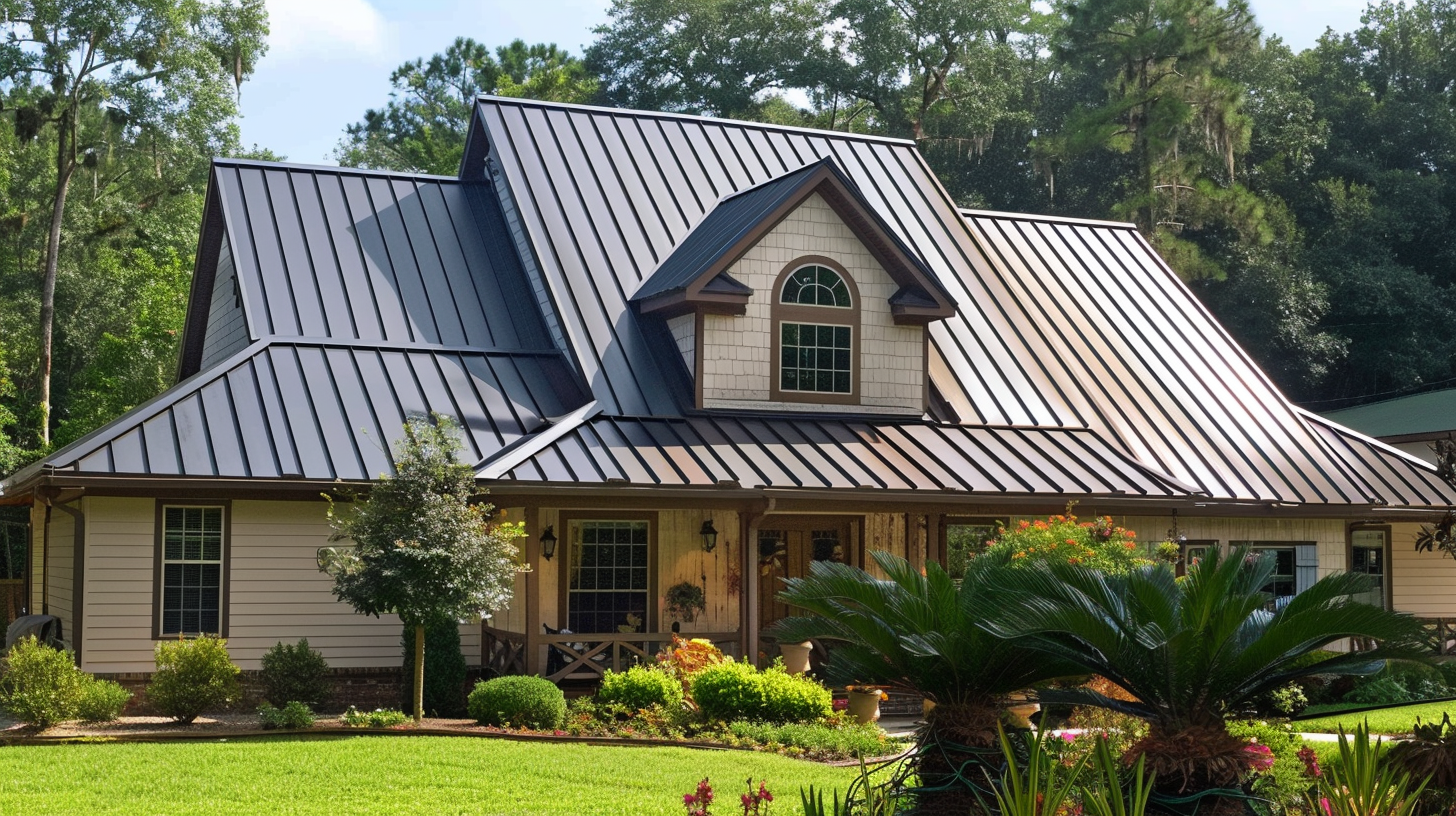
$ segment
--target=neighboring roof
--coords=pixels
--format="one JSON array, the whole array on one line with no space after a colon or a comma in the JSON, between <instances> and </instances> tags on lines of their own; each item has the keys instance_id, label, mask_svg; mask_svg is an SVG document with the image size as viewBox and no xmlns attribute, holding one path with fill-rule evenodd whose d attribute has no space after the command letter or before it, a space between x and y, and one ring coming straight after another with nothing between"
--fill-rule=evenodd
<instances>
[{"instance_id":1,"label":"neighboring roof","mask_svg":"<svg viewBox=\"0 0 1456 816\"><path fill-rule=\"evenodd\" d=\"M727 269L794 209L816 192L847 222L894 280L903 287L892 299L897 314L907 310L922 322L951 315L955 306L928 268L889 229L830 156L751 188L726 196L713 207L631 297L644 313L657 310L682 311L698 300L707 308L723 310L732 304L740 314L752 291L727 275ZM738 285L737 291L721 295L725 283Z\"/></svg>"},{"instance_id":2,"label":"neighboring roof","mask_svg":"<svg viewBox=\"0 0 1456 816\"><path fill-rule=\"evenodd\" d=\"M1372 437L1383 438L1413 437L1428 438L1456 431L1456 389L1443 389L1322 413L1328 419Z\"/></svg>"},{"instance_id":3,"label":"neighboring roof","mask_svg":"<svg viewBox=\"0 0 1456 816\"><path fill-rule=\"evenodd\" d=\"M1437 475L1435 470L1422 460L1343 427L1322 417L1301 411L1313 428L1341 453L1345 461L1352 464L1352 471L1365 482L1371 495L1382 497L1382 503L1400 506L1450 506L1452 488Z\"/></svg>"},{"instance_id":4,"label":"neighboring roof","mask_svg":"<svg viewBox=\"0 0 1456 816\"><path fill-rule=\"evenodd\" d=\"M698 416L687 418L640 418L598 417L585 420L542 449L504 453L486 467L504 481L583 484L627 483L639 486L846 489L905 491L963 491L992 496L1107 496L1153 498L1188 497L1189 491L1130 461L1088 430L969 427L924 422L882 421L825 417Z\"/></svg>"},{"instance_id":5,"label":"neighboring roof","mask_svg":"<svg viewBox=\"0 0 1456 816\"><path fill-rule=\"evenodd\" d=\"M84 475L122 474L227 478L291 478L358 481L393 472L388 450L409 416L435 412L460 418L467 455L475 462L490 457L580 404L573 379L559 353L445 351L431 348L383 349L359 345L260 342L28 469Z\"/></svg>"}]
</instances>

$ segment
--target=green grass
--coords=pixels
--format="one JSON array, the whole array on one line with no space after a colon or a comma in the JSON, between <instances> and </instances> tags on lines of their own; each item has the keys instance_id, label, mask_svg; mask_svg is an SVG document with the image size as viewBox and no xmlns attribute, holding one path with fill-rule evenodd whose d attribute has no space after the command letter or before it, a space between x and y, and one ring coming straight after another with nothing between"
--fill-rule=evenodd
<instances>
[{"instance_id":1,"label":"green grass","mask_svg":"<svg viewBox=\"0 0 1456 816\"><path fill-rule=\"evenodd\" d=\"M1293 723L1298 730L1308 732L1336 733L1342 724L1346 731L1351 731L1361 720L1368 721L1371 732L1378 734L1407 734L1411 732L1415 720L1418 716L1423 722L1440 721L1444 712L1449 711L1456 713L1456 702L1440 702L1419 704L1362 712L1332 715L1309 720L1301 720Z\"/></svg>"},{"instance_id":2,"label":"green grass","mask_svg":"<svg viewBox=\"0 0 1456 816\"><path fill-rule=\"evenodd\" d=\"M0 813L49 814L325 814L332 816L363 814L571 814L682 814L682 797L707 775L722 802L735 805L746 778L765 779L776 796L775 814L798 814L800 785L845 789L858 772L762 753L643 747L616 747L518 742L477 738L363 736L305 740L284 738L223 742L142 744L89 744L0 748Z\"/></svg>"}]
</instances>

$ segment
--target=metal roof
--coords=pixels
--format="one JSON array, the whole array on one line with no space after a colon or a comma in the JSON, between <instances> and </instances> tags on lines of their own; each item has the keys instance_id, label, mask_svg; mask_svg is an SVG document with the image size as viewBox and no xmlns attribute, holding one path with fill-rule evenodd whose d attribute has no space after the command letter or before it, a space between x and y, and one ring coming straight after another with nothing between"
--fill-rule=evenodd
<instances>
[{"instance_id":1,"label":"metal roof","mask_svg":"<svg viewBox=\"0 0 1456 816\"><path fill-rule=\"evenodd\" d=\"M45 467L59 472L365 480L389 469L386 450L407 414L432 410L462 418L481 479L518 483L966 492L986 496L1131 496L1198 502L1433 507L1456 503L1456 493L1422 463L1293 407L1130 225L958 210L910 142L728 121L482 97L459 179L223 160L216 163L200 259L225 238L234 258L251 346L6 482L15 486ZM928 325L931 416L925 419L693 411L689 374L660 315L638 315L630 301L638 291L670 291L752 226L752 204L776 201L815 173L832 173L868 215L856 229L879 230L910 258L957 313ZM210 297L211 273L200 260L185 345L199 348ZM902 308L927 308L912 287L896 295ZM196 372L201 356L184 356L183 374Z\"/></svg>"},{"instance_id":2,"label":"metal roof","mask_svg":"<svg viewBox=\"0 0 1456 816\"><path fill-rule=\"evenodd\" d=\"M1088 430L1066 429L966 427L929 422L894 422L826 417L704 416L680 418L633 418L600 416L582 421L544 448L505 453L487 464L486 475L519 482L598 484L622 482L638 485L675 487L735 485L746 488L871 489L898 491L962 491L988 495L1187 497L1189 491L1129 460Z\"/></svg>"},{"instance_id":3,"label":"metal roof","mask_svg":"<svg viewBox=\"0 0 1456 816\"><path fill-rule=\"evenodd\" d=\"M436 177L219 159L214 163L212 197L235 262L250 339L299 337L495 348L542 348L551 345L538 310L513 308L513 304L531 300L528 283L511 243L499 202L488 188ZM197 372L203 326L192 321L206 320L206 298L195 293L185 342L199 351L190 368L184 361L183 378Z\"/></svg>"},{"instance_id":4,"label":"metal roof","mask_svg":"<svg viewBox=\"0 0 1456 816\"><path fill-rule=\"evenodd\" d=\"M494 352L432 349L387 349L358 345L259 342L44 461L54 470L86 475L109 474L367 480L392 472L388 443L400 437L407 416L437 412L460 419L467 453L479 462L545 426L545 418L563 415L580 403L573 379L559 353Z\"/></svg>"}]
</instances>

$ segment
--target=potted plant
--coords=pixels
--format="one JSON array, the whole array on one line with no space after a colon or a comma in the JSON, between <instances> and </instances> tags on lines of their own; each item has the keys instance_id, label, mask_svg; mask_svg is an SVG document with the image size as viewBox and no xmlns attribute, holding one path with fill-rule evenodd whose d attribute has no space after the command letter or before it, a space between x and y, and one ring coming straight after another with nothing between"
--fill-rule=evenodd
<instances>
[{"instance_id":1,"label":"potted plant","mask_svg":"<svg viewBox=\"0 0 1456 816\"><path fill-rule=\"evenodd\" d=\"M812 641L804 641L797 643L783 643L779 645L780 650L783 660L785 671L790 674L802 674L808 671L810 664L810 653L814 647Z\"/></svg>"},{"instance_id":2,"label":"potted plant","mask_svg":"<svg viewBox=\"0 0 1456 816\"><path fill-rule=\"evenodd\" d=\"M858 723L867 724L878 720L881 716L879 707L881 702L888 699L888 695L881 686L861 685L851 685L846 687L848 694L848 710L850 714Z\"/></svg>"},{"instance_id":3,"label":"potted plant","mask_svg":"<svg viewBox=\"0 0 1456 816\"><path fill-rule=\"evenodd\" d=\"M690 623L706 610L706 600L703 588L695 583L688 581L683 581L669 587L663 596L665 612L674 619Z\"/></svg>"}]
</instances>

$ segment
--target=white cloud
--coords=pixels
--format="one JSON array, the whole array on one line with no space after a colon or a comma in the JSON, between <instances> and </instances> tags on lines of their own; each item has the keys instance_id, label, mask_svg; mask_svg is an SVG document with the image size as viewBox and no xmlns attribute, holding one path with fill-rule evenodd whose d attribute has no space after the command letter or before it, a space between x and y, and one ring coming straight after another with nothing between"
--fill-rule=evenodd
<instances>
[{"instance_id":1,"label":"white cloud","mask_svg":"<svg viewBox=\"0 0 1456 816\"><path fill-rule=\"evenodd\" d=\"M268 61L275 62L342 60L355 61L362 57L371 61L387 61L394 58L395 38L383 15L367 0L267 0L270 28Z\"/></svg>"}]
</instances>

